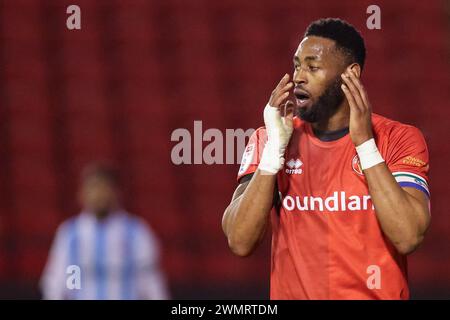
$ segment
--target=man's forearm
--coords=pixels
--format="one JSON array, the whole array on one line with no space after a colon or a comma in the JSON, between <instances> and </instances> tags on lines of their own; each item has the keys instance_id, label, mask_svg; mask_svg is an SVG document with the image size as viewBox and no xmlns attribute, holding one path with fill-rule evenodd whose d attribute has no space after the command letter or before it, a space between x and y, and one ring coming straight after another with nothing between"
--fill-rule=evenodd
<instances>
[{"instance_id":1,"label":"man's forearm","mask_svg":"<svg viewBox=\"0 0 450 320\"><path fill-rule=\"evenodd\" d=\"M407 191L401 188L392 175L377 148L373 135L372 120L372 109L365 89L360 80L361 69L357 66L351 65L341 76L343 80L342 88L350 108L350 117L349 128L350 136L356 148L368 185L370 194L375 207L377 218L384 233L391 241L400 253L406 254L414 250L421 241L429 223L429 214L424 195L418 190L411 188Z\"/></svg>"},{"instance_id":2,"label":"man's forearm","mask_svg":"<svg viewBox=\"0 0 450 320\"><path fill-rule=\"evenodd\" d=\"M276 175L272 175L262 174L260 170L257 170L248 185L243 194L234 199L226 210L224 220L226 218L224 230L227 236L229 245L234 253L241 256L246 256L251 253L255 246L259 241L266 227L268 216L273 205L273 197L276 179Z\"/></svg>"},{"instance_id":3,"label":"man's forearm","mask_svg":"<svg viewBox=\"0 0 450 320\"><path fill-rule=\"evenodd\" d=\"M277 173L283 168L285 151L293 131L293 102L288 100L289 92L293 85L289 80L289 75L285 74L273 91L264 109L263 114L265 129L267 140L260 156L257 169L248 185L238 187L229 206L225 211L222 223L223 229L228 239L229 246L235 254L242 256L250 254L263 235L267 224L269 213L273 205L274 191Z\"/></svg>"},{"instance_id":4,"label":"man's forearm","mask_svg":"<svg viewBox=\"0 0 450 320\"><path fill-rule=\"evenodd\" d=\"M381 227L385 234L391 241L400 253L405 254L410 253L422 241L423 235L427 227L427 214L419 201L400 187L384 162L363 171L368 183L370 195L375 207L376 214Z\"/></svg>"}]
</instances>

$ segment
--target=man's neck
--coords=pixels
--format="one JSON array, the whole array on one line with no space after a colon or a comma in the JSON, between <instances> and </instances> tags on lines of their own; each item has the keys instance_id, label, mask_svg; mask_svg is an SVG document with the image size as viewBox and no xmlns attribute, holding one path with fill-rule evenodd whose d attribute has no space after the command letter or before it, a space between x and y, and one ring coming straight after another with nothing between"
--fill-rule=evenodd
<instances>
[{"instance_id":1,"label":"man's neck","mask_svg":"<svg viewBox=\"0 0 450 320\"><path fill-rule=\"evenodd\" d=\"M315 131L324 132L335 131L350 127L349 126L350 114L350 110L348 104L345 99L339 107L337 112L333 116L326 120L321 122L313 123L312 122L312 126Z\"/></svg>"},{"instance_id":2,"label":"man's neck","mask_svg":"<svg viewBox=\"0 0 450 320\"><path fill-rule=\"evenodd\" d=\"M104 208L106 209L96 210L92 210L91 212L93 215L97 220L98 221L103 221L107 219L112 213L114 210L114 208Z\"/></svg>"}]
</instances>

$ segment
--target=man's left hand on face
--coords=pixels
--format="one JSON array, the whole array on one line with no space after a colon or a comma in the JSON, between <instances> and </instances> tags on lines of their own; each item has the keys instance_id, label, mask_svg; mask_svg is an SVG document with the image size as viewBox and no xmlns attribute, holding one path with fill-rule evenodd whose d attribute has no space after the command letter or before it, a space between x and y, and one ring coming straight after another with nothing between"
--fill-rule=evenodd
<instances>
[{"instance_id":1,"label":"man's left hand on face","mask_svg":"<svg viewBox=\"0 0 450 320\"><path fill-rule=\"evenodd\" d=\"M346 97L350 107L350 119L349 130L351 138L355 146L358 146L373 137L371 119L371 106L368 100L367 94L361 82L354 71L350 68L348 68L341 76L344 82L341 87Z\"/></svg>"}]
</instances>

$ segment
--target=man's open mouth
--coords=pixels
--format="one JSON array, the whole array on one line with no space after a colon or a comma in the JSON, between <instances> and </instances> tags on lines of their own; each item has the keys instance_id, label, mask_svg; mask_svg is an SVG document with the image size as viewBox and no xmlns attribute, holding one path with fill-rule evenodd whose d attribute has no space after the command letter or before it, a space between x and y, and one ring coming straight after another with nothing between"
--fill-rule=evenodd
<instances>
[{"instance_id":1,"label":"man's open mouth","mask_svg":"<svg viewBox=\"0 0 450 320\"><path fill-rule=\"evenodd\" d=\"M297 106L301 107L305 107L311 100L311 95L305 90L298 88L294 88L294 94L296 98L296 100Z\"/></svg>"}]
</instances>

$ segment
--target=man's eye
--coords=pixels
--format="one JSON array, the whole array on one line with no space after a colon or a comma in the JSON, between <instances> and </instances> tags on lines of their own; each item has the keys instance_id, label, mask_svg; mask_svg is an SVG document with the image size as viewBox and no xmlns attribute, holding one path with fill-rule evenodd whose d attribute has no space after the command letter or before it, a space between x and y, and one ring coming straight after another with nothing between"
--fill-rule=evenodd
<instances>
[{"instance_id":1,"label":"man's eye","mask_svg":"<svg viewBox=\"0 0 450 320\"><path fill-rule=\"evenodd\" d=\"M301 67L298 65L294 65L294 69L297 70Z\"/></svg>"},{"instance_id":2,"label":"man's eye","mask_svg":"<svg viewBox=\"0 0 450 320\"><path fill-rule=\"evenodd\" d=\"M309 66L309 68L311 71L315 71L319 70L319 67L313 66Z\"/></svg>"}]
</instances>

